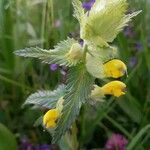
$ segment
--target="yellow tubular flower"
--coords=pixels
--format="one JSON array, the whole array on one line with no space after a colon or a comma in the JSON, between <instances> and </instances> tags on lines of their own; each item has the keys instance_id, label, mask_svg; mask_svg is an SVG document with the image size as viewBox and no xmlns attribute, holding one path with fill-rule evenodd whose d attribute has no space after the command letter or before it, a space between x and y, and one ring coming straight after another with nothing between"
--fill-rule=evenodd
<instances>
[{"instance_id":1,"label":"yellow tubular flower","mask_svg":"<svg viewBox=\"0 0 150 150\"><path fill-rule=\"evenodd\" d=\"M113 95L117 97L118 97L125 94L126 86L123 82L119 81L113 81L111 82L110 82L106 84L101 88L102 92L106 95L108 94L109 95Z\"/></svg>"},{"instance_id":2,"label":"yellow tubular flower","mask_svg":"<svg viewBox=\"0 0 150 150\"><path fill-rule=\"evenodd\" d=\"M44 115L43 119L43 123L46 128L55 128L56 126L56 122L59 116L59 111L56 109L52 109L50 110Z\"/></svg>"},{"instance_id":3,"label":"yellow tubular flower","mask_svg":"<svg viewBox=\"0 0 150 150\"><path fill-rule=\"evenodd\" d=\"M127 74L127 68L125 64L120 60L116 59L114 59L104 64L104 73L106 77L110 77L117 78L122 77L126 72Z\"/></svg>"},{"instance_id":4,"label":"yellow tubular flower","mask_svg":"<svg viewBox=\"0 0 150 150\"><path fill-rule=\"evenodd\" d=\"M110 82L106 84L102 87L96 86L95 87L91 94L91 97L95 99L98 99L96 98L101 97L105 95L112 95L116 97L120 97L120 96L125 94L126 85L122 82L118 81L113 81L111 82Z\"/></svg>"}]
</instances>

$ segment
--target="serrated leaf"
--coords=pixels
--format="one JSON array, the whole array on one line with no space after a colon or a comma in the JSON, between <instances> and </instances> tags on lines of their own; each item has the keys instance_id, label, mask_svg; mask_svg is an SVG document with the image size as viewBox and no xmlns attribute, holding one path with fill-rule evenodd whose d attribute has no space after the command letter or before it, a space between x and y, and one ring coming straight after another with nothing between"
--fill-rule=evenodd
<instances>
[{"instance_id":1,"label":"serrated leaf","mask_svg":"<svg viewBox=\"0 0 150 150\"><path fill-rule=\"evenodd\" d=\"M73 0L73 4L72 2L74 8L74 12L73 16L78 20L80 24L82 24L84 20L84 14L85 16L84 11L84 10L82 6L82 3L78 0Z\"/></svg>"},{"instance_id":2,"label":"serrated leaf","mask_svg":"<svg viewBox=\"0 0 150 150\"><path fill-rule=\"evenodd\" d=\"M72 62L68 61L67 57L66 56L66 55L70 50L73 44L78 43L78 42L71 38L67 38L69 39L62 41L55 46L54 49L50 50L45 50L38 47L34 48L34 47L27 48L20 50L15 51L15 54L19 56L28 57L32 57L40 59L44 63L52 64L56 64L70 66L75 65Z\"/></svg>"},{"instance_id":3,"label":"serrated leaf","mask_svg":"<svg viewBox=\"0 0 150 150\"><path fill-rule=\"evenodd\" d=\"M90 93L92 85L94 81L92 76L90 76L88 72L87 72L84 64L79 64L78 66L70 68L68 76L67 84L66 89L66 93L64 97L64 102L63 107L62 114L59 120L58 121L57 127L54 133L53 138L53 143L55 143L59 141L61 137L66 131L66 130L70 128L71 124L75 121L76 117L79 113L82 103L84 103L88 97Z\"/></svg>"},{"instance_id":4,"label":"serrated leaf","mask_svg":"<svg viewBox=\"0 0 150 150\"><path fill-rule=\"evenodd\" d=\"M49 58L51 54L50 55L50 51L42 49L38 47L29 47L31 48L27 48L20 50L15 51L15 54L19 56L26 57L31 57L38 58L42 60L46 58Z\"/></svg>"},{"instance_id":5,"label":"serrated leaf","mask_svg":"<svg viewBox=\"0 0 150 150\"><path fill-rule=\"evenodd\" d=\"M28 104L32 104L36 107L45 107L49 109L55 108L56 106L57 101L63 96L64 96L65 92L65 87L64 85L60 85L56 90L52 91L39 91L35 93L30 95L25 102L24 105Z\"/></svg>"},{"instance_id":6,"label":"serrated leaf","mask_svg":"<svg viewBox=\"0 0 150 150\"><path fill-rule=\"evenodd\" d=\"M103 64L108 61L117 57L118 56L117 49L114 47L110 47L102 48L96 47L91 45L89 48L89 54L87 54L86 59L86 67L88 72L93 76L97 78L101 78L101 79L105 77L104 73Z\"/></svg>"},{"instance_id":7,"label":"serrated leaf","mask_svg":"<svg viewBox=\"0 0 150 150\"><path fill-rule=\"evenodd\" d=\"M82 28L82 32L81 37L82 38L86 40L97 44L98 45L103 46L107 46L107 42L111 42L115 39L117 35L123 28L123 27L127 26L127 24L131 19L133 17L139 14L141 12L139 11L132 14L126 15L125 14L126 10L127 12L127 6L128 4L126 0L111 0L113 1L107 0L97 0L91 10L89 15L86 20L84 25L80 28Z\"/></svg>"}]
</instances>

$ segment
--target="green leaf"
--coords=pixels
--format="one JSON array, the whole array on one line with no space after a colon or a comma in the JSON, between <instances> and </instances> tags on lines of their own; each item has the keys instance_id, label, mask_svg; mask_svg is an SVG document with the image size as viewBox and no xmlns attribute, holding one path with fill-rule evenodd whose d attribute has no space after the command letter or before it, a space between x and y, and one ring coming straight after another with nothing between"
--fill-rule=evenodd
<instances>
[{"instance_id":1,"label":"green leaf","mask_svg":"<svg viewBox=\"0 0 150 150\"><path fill-rule=\"evenodd\" d=\"M78 42L71 38L66 39L68 40L62 41L55 46L54 49L50 50L45 50L37 47L35 48L33 47L27 48L20 50L15 51L15 54L19 56L28 57L32 57L37 58L41 60L42 60L43 63L53 64L53 63L61 65L71 66L74 65L72 62L68 61L66 54L69 52L73 44L78 43Z\"/></svg>"},{"instance_id":2,"label":"green leaf","mask_svg":"<svg viewBox=\"0 0 150 150\"><path fill-rule=\"evenodd\" d=\"M78 66L70 68L68 76L67 84L66 89L66 93L64 97L64 102L63 107L62 114L59 120L55 131L53 135L53 143L55 143L59 141L61 137L66 131L66 130L70 128L71 124L75 121L76 117L79 113L82 103L84 103L88 97L90 93L94 80L92 76L90 76L88 72L87 72L84 64L79 64Z\"/></svg>"},{"instance_id":3,"label":"green leaf","mask_svg":"<svg viewBox=\"0 0 150 150\"><path fill-rule=\"evenodd\" d=\"M36 127L40 125L42 125L43 121L43 116L40 116L34 123L34 127Z\"/></svg>"},{"instance_id":4,"label":"green leaf","mask_svg":"<svg viewBox=\"0 0 150 150\"><path fill-rule=\"evenodd\" d=\"M120 97L120 101L119 99L117 102L121 108L132 120L133 121L139 124L141 122L143 114L141 111L142 109L140 105L136 99L131 95L129 91L128 91L124 97Z\"/></svg>"},{"instance_id":5,"label":"green leaf","mask_svg":"<svg viewBox=\"0 0 150 150\"><path fill-rule=\"evenodd\" d=\"M16 140L14 136L5 126L0 123L0 150L11 150L9 149L13 150L17 150L17 144Z\"/></svg>"},{"instance_id":6,"label":"green leaf","mask_svg":"<svg viewBox=\"0 0 150 150\"><path fill-rule=\"evenodd\" d=\"M32 104L37 107L45 107L51 109L51 108L55 108L56 106L56 104L60 97L61 99L62 95L63 97L65 93L65 87L64 85L60 85L56 90L52 91L39 91L36 93L30 95L25 102L24 105L28 104Z\"/></svg>"},{"instance_id":7,"label":"green leaf","mask_svg":"<svg viewBox=\"0 0 150 150\"><path fill-rule=\"evenodd\" d=\"M86 67L89 73L93 76L97 78L105 78L103 66L104 63L108 61L117 57L118 57L117 49L114 47L110 47L110 46L105 48L101 48L97 47L91 45L91 47L89 47L89 54L87 54L86 59Z\"/></svg>"},{"instance_id":8,"label":"green leaf","mask_svg":"<svg viewBox=\"0 0 150 150\"><path fill-rule=\"evenodd\" d=\"M84 17L85 13L84 15L84 10L82 6L82 3L78 0L73 0L73 4L72 2L74 9L74 15L73 16L78 20L81 25L82 25L83 21L84 21Z\"/></svg>"},{"instance_id":9,"label":"green leaf","mask_svg":"<svg viewBox=\"0 0 150 150\"><path fill-rule=\"evenodd\" d=\"M125 14L126 10L127 12L127 5L128 5L126 0L115 0L111 1L107 0L97 0L91 10L89 15L86 20L84 25L80 28L82 28L82 32L81 37L82 38L86 40L97 44L98 45L103 46L107 46L107 42L112 42L116 37L119 32L122 31L123 27L127 26L127 24L131 19L132 18L140 13L141 11L136 12L132 14L126 15Z\"/></svg>"},{"instance_id":10,"label":"green leaf","mask_svg":"<svg viewBox=\"0 0 150 150\"><path fill-rule=\"evenodd\" d=\"M15 51L15 54L19 56L26 57L31 57L38 58L42 60L47 59L51 57L51 52L49 50L45 50L38 47L29 47L31 48L27 48L20 50Z\"/></svg>"},{"instance_id":11,"label":"green leaf","mask_svg":"<svg viewBox=\"0 0 150 150\"><path fill-rule=\"evenodd\" d=\"M127 147L127 150L133 150L135 146L136 146L138 142L146 132L147 134L149 129L150 131L150 124L149 124L143 128L139 131L135 137L134 136L132 140Z\"/></svg>"}]
</instances>

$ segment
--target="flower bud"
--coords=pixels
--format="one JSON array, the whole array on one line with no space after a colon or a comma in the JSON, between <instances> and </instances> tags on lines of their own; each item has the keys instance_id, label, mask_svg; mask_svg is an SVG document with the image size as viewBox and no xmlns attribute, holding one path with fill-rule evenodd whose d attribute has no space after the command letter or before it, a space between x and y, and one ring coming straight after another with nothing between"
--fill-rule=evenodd
<instances>
[{"instance_id":1,"label":"flower bud","mask_svg":"<svg viewBox=\"0 0 150 150\"><path fill-rule=\"evenodd\" d=\"M81 59L83 55L83 53L81 45L78 43L74 43L76 44L73 44L70 50L66 55L66 56L68 60L69 61L73 64L76 65Z\"/></svg>"},{"instance_id":2,"label":"flower bud","mask_svg":"<svg viewBox=\"0 0 150 150\"><path fill-rule=\"evenodd\" d=\"M46 128L55 128L56 126L56 122L59 117L59 111L56 109L52 109L50 110L44 115L43 119L43 123Z\"/></svg>"},{"instance_id":3,"label":"flower bud","mask_svg":"<svg viewBox=\"0 0 150 150\"><path fill-rule=\"evenodd\" d=\"M104 64L104 73L106 77L110 77L117 78L122 77L126 72L127 74L127 68L125 64L120 60L116 59L114 59Z\"/></svg>"}]
</instances>

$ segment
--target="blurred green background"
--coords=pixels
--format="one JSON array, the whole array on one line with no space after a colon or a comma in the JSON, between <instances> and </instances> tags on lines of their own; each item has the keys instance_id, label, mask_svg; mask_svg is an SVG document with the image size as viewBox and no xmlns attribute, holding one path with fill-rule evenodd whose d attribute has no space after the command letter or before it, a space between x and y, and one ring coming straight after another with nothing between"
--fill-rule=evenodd
<instances>
[{"instance_id":1,"label":"blurred green background","mask_svg":"<svg viewBox=\"0 0 150 150\"><path fill-rule=\"evenodd\" d=\"M79 38L79 26L72 15L73 9L72 10L71 0L0 0L0 141L3 140L0 144L0 150L19 149L15 147L17 141L17 147L22 144L23 140L29 145L36 146L34 145L51 144L50 135L43 131L42 127L34 127L33 125L36 119L42 114L42 110L32 110L28 107L22 107L23 103L29 94L40 89L54 89L62 80L62 76L59 69L54 72L50 70L50 66L46 64L41 64L38 60L25 59L16 57L12 51L32 46L37 46L48 49L53 47L58 42L61 40L66 39L67 36L71 36L75 38ZM126 83L128 88L125 96L116 101L110 101L108 104L98 108L96 112L89 106L84 106L79 117L79 127L81 131L78 135L78 140L80 147L86 149L92 149L96 148L103 149L110 133L119 133L123 135L127 138L129 143L134 143L134 150L150 150L150 134L149 130L150 118L150 14L150 1L146 0L130 0L129 12L136 10L142 10L142 13L135 18L124 30L113 43L119 47L120 58L128 65L128 77L123 79ZM88 117L90 113L94 113L92 117ZM8 143L12 143L12 146L8 145ZM28 147L24 146L24 150ZM57 148L53 146L55 150Z\"/></svg>"}]
</instances>

